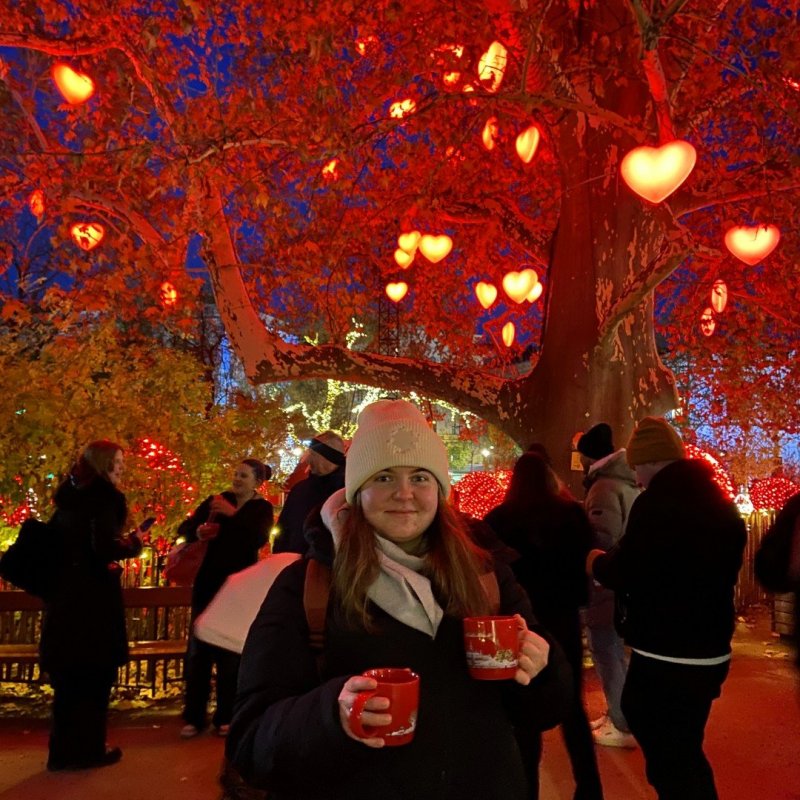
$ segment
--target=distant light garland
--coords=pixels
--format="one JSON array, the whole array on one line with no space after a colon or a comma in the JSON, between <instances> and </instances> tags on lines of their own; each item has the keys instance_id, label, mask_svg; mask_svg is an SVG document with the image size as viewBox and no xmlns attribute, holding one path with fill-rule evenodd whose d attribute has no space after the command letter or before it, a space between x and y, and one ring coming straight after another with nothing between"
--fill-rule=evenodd
<instances>
[{"instance_id":1,"label":"distant light garland","mask_svg":"<svg viewBox=\"0 0 800 800\"><path fill-rule=\"evenodd\" d=\"M781 477L770 477L754 480L750 487L750 498L756 510L780 510L789 498L800 491L800 486L788 479Z\"/></svg>"},{"instance_id":2,"label":"distant light garland","mask_svg":"<svg viewBox=\"0 0 800 800\"><path fill-rule=\"evenodd\" d=\"M496 472L472 472L467 474L454 485L456 496L456 505L459 510L468 515L482 520L487 513L500 504L504 498L510 481L511 471L507 470L501 470Z\"/></svg>"},{"instance_id":3,"label":"distant light garland","mask_svg":"<svg viewBox=\"0 0 800 800\"><path fill-rule=\"evenodd\" d=\"M687 458L705 461L713 469L714 479L718 486L726 493L729 498L733 499L736 494L733 484L727 472L715 458L705 451L691 444L684 444Z\"/></svg>"}]
</instances>

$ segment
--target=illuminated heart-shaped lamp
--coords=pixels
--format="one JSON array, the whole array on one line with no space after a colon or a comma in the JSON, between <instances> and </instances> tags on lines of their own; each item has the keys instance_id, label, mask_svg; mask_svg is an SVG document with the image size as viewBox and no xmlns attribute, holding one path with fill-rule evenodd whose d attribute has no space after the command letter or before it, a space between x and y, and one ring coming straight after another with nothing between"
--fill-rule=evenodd
<instances>
[{"instance_id":1,"label":"illuminated heart-shaped lamp","mask_svg":"<svg viewBox=\"0 0 800 800\"><path fill-rule=\"evenodd\" d=\"M415 101L407 97L406 99L392 103L390 107L390 117L400 119L413 114L416 110L416 105Z\"/></svg>"},{"instance_id":2,"label":"illuminated heart-shaped lamp","mask_svg":"<svg viewBox=\"0 0 800 800\"><path fill-rule=\"evenodd\" d=\"M409 254L415 253L421 239L421 235L419 231L415 230L399 235L397 240L399 248Z\"/></svg>"},{"instance_id":3,"label":"illuminated heart-shaped lamp","mask_svg":"<svg viewBox=\"0 0 800 800\"><path fill-rule=\"evenodd\" d=\"M722 313L727 305L728 293L726 284L721 280L716 280L712 286L710 303L713 309L716 313Z\"/></svg>"},{"instance_id":4,"label":"illuminated heart-shaped lamp","mask_svg":"<svg viewBox=\"0 0 800 800\"><path fill-rule=\"evenodd\" d=\"M700 319L700 328L704 336L711 336L714 332L716 325L714 318L714 313L712 308L708 307L704 311Z\"/></svg>"},{"instance_id":5,"label":"illuminated heart-shaped lamp","mask_svg":"<svg viewBox=\"0 0 800 800\"><path fill-rule=\"evenodd\" d=\"M414 262L414 253L409 253L399 248L394 251L394 258L396 262L401 269L406 269Z\"/></svg>"},{"instance_id":6,"label":"illuminated heart-shaped lamp","mask_svg":"<svg viewBox=\"0 0 800 800\"><path fill-rule=\"evenodd\" d=\"M774 225L762 225L760 226L738 226L728 229L724 237L725 244L729 251L740 260L749 265L754 265L760 262L776 248L780 239L780 229Z\"/></svg>"},{"instance_id":7,"label":"illuminated heart-shaped lamp","mask_svg":"<svg viewBox=\"0 0 800 800\"><path fill-rule=\"evenodd\" d=\"M478 300L485 310L490 308L497 298L497 288L492 284L481 281L475 286L475 293Z\"/></svg>"},{"instance_id":8,"label":"illuminated heart-shaped lamp","mask_svg":"<svg viewBox=\"0 0 800 800\"><path fill-rule=\"evenodd\" d=\"M323 178L328 182L337 180L339 176L338 170L339 162L339 158L333 158L321 170Z\"/></svg>"},{"instance_id":9,"label":"illuminated heart-shaped lamp","mask_svg":"<svg viewBox=\"0 0 800 800\"><path fill-rule=\"evenodd\" d=\"M31 212L37 219L41 219L44 215L45 211L45 197L43 191L40 189L36 189L31 194L28 201L28 205Z\"/></svg>"},{"instance_id":10,"label":"illuminated heart-shaped lamp","mask_svg":"<svg viewBox=\"0 0 800 800\"><path fill-rule=\"evenodd\" d=\"M485 89L492 93L497 91L503 79L507 61L507 50L501 43L494 41L480 58L478 68L478 77Z\"/></svg>"},{"instance_id":11,"label":"illuminated heart-shaped lamp","mask_svg":"<svg viewBox=\"0 0 800 800\"><path fill-rule=\"evenodd\" d=\"M684 182L691 172L696 162L696 150L690 143L680 140L674 140L656 148L644 146L634 148L621 160L620 171L623 179L630 188L642 197L654 203L659 203L671 194Z\"/></svg>"},{"instance_id":12,"label":"illuminated heart-shaped lamp","mask_svg":"<svg viewBox=\"0 0 800 800\"><path fill-rule=\"evenodd\" d=\"M539 129L533 124L516 137L516 150L519 157L525 164L530 163L536 152L540 139L540 134Z\"/></svg>"},{"instance_id":13,"label":"illuminated heart-shaped lamp","mask_svg":"<svg viewBox=\"0 0 800 800\"><path fill-rule=\"evenodd\" d=\"M105 234L104 227L98 223L88 222L90 223L80 223L73 225L70 229L70 233L73 240L78 246L84 250L89 251L98 245L102 240Z\"/></svg>"},{"instance_id":14,"label":"illuminated heart-shaped lamp","mask_svg":"<svg viewBox=\"0 0 800 800\"><path fill-rule=\"evenodd\" d=\"M398 302L404 298L408 291L408 285L404 282L398 282L394 283L388 283L385 288L386 295L394 302Z\"/></svg>"},{"instance_id":15,"label":"illuminated heart-shaped lamp","mask_svg":"<svg viewBox=\"0 0 800 800\"><path fill-rule=\"evenodd\" d=\"M511 347L514 341L515 335L515 327L512 322L508 322L503 326L502 331L502 338L504 343L507 347Z\"/></svg>"},{"instance_id":16,"label":"illuminated heart-shaped lamp","mask_svg":"<svg viewBox=\"0 0 800 800\"><path fill-rule=\"evenodd\" d=\"M53 66L52 74L57 87L67 102L74 105L82 104L90 98L95 90L94 82L87 76L77 72L67 65L59 63Z\"/></svg>"},{"instance_id":17,"label":"illuminated heart-shaped lamp","mask_svg":"<svg viewBox=\"0 0 800 800\"><path fill-rule=\"evenodd\" d=\"M543 292L543 287L542 283L537 281L525 299L529 302L532 303L539 299Z\"/></svg>"},{"instance_id":18,"label":"illuminated heart-shaped lamp","mask_svg":"<svg viewBox=\"0 0 800 800\"><path fill-rule=\"evenodd\" d=\"M503 279L502 284L504 290L509 297L517 303L522 303L534 287L538 281L538 277L533 269L525 269L519 272L515 271L511 271L506 274Z\"/></svg>"},{"instance_id":19,"label":"illuminated heart-shaped lamp","mask_svg":"<svg viewBox=\"0 0 800 800\"><path fill-rule=\"evenodd\" d=\"M174 286L169 282L163 282L160 287L160 300L164 306L173 306L176 304L178 297L178 293Z\"/></svg>"},{"instance_id":20,"label":"illuminated heart-shaped lamp","mask_svg":"<svg viewBox=\"0 0 800 800\"><path fill-rule=\"evenodd\" d=\"M419 241L419 249L425 257L432 263L436 263L440 261L448 255L452 248L452 239L446 234L438 235L424 234Z\"/></svg>"},{"instance_id":21,"label":"illuminated heart-shaped lamp","mask_svg":"<svg viewBox=\"0 0 800 800\"><path fill-rule=\"evenodd\" d=\"M486 122L481 136L483 145L487 151L493 150L496 144L496 140L498 135L498 126L496 117L490 117Z\"/></svg>"}]
</instances>

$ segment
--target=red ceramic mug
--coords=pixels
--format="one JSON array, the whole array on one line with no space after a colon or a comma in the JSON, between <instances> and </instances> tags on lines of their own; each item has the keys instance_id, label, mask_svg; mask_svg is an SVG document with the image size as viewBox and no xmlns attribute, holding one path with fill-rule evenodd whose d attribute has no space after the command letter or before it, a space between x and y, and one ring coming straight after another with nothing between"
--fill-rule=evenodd
<instances>
[{"instance_id":1,"label":"red ceramic mug","mask_svg":"<svg viewBox=\"0 0 800 800\"><path fill-rule=\"evenodd\" d=\"M515 616L484 616L464 619L464 640L468 667L471 677L482 680L500 680L513 678L517 672L519 648L519 630Z\"/></svg>"},{"instance_id":2,"label":"red ceramic mug","mask_svg":"<svg viewBox=\"0 0 800 800\"><path fill-rule=\"evenodd\" d=\"M412 741L416 725L419 700L419 676L408 668L378 668L365 671L363 676L375 679L378 685L374 690L358 693L348 716L350 727L354 734L361 738L383 738L385 746L397 746L404 745ZM361 721L361 715L368 700L374 696L387 697L390 701L388 712L392 717L391 724L384 726L364 726Z\"/></svg>"}]
</instances>

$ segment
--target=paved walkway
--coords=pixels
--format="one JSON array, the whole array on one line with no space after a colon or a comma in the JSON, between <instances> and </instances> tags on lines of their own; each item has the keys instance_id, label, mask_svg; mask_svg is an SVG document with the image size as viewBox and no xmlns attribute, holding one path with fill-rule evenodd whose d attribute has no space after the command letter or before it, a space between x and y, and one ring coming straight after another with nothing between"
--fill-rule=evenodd
<instances>
[{"instance_id":1,"label":"paved walkway","mask_svg":"<svg viewBox=\"0 0 800 800\"><path fill-rule=\"evenodd\" d=\"M223 741L210 734L185 742L177 737L181 724L176 706L136 711L112 711L109 738L125 750L123 761L106 769L74 773L49 773L44 769L48 722L5 711L0 703L0 800L184 800L218 800L220 793L215 780L222 757ZM765 616L760 615L738 626L733 667L720 700L715 703L707 730L707 752L715 770L721 800L800 800L800 706L797 688L798 681L787 647L770 636ZM598 755L606 800L653 800L655 795L645 782L641 752L598 747ZM558 732L546 734L541 800L571 800L574 789L566 755ZM602 711L602 697L592 672L587 672L587 703L592 717Z\"/></svg>"}]
</instances>

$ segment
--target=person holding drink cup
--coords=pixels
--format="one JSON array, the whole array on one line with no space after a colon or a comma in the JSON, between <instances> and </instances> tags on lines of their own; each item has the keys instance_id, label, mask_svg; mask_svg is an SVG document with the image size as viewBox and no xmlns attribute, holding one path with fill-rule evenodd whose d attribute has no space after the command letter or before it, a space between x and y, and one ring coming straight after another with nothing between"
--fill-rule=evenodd
<instances>
[{"instance_id":1,"label":"person holding drink cup","mask_svg":"<svg viewBox=\"0 0 800 800\"><path fill-rule=\"evenodd\" d=\"M492 563L489 554L474 545L461 519L447 503L449 484L447 450L418 409L409 402L382 400L363 409L348 455L344 489L327 500L318 523L307 531L312 544L308 559L290 565L278 576L253 623L242 656L235 710L226 753L249 784L269 790L271 800L298 798L407 798L523 800L527 793L525 770L515 738L515 725L553 727L569 701L570 681L561 668L560 651L539 633L526 596L506 566ZM478 680L470 674L465 647L464 619L489 616L498 612L514 622L513 672L503 680ZM312 649L303 598L309 559L331 564L331 586L321 655ZM491 585L499 596L499 610L493 602Z\"/></svg>"}]
</instances>

